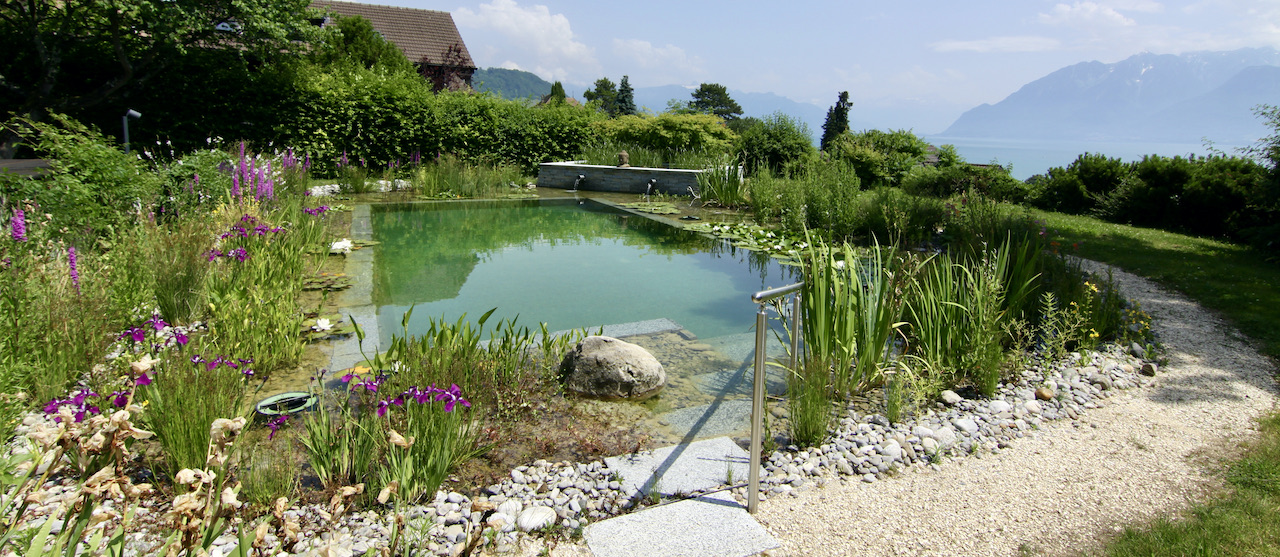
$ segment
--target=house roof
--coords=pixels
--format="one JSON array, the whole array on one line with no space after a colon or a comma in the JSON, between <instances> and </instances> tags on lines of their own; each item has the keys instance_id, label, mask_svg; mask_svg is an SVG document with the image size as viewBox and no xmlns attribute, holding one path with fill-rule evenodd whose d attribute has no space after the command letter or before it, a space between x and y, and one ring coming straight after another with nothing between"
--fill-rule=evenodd
<instances>
[{"instance_id":1,"label":"house roof","mask_svg":"<svg viewBox=\"0 0 1280 557\"><path fill-rule=\"evenodd\" d=\"M328 0L313 0L310 7L348 17L359 16L369 21L384 38L398 46L411 62L418 63L427 58L434 64L439 64L450 58L449 49L456 44L460 48L463 62L461 66L467 68L476 68L451 15L447 12Z\"/></svg>"}]
</instances>

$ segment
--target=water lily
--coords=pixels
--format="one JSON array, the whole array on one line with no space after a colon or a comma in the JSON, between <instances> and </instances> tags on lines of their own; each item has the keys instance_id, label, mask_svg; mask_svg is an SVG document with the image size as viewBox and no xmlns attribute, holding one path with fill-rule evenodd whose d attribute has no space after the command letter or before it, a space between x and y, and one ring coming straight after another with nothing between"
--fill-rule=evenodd
<instances>
[{"instance_id":1,"label":"water lily","mask_svg":"<svg viewBox=\"0 0 1280 557\"><path fill-rule=\"evenodd\" d=\"M328 319L324 318L320 318L316 320L316 322L312 327L313 331L321 332L331 330L333 326L332 322Z\"/></svg>"},{"instance_id":2,"label":"water lily","mask_svg":"<svg viewBox=\"0 0 1280 557\"><path fill-rule=\"evenodd\" d=\"M330 251L340 253L347 254L351 252L354 247L353 242L349 239L343 239L332 243Z\"/></svg>"}]
</instances>

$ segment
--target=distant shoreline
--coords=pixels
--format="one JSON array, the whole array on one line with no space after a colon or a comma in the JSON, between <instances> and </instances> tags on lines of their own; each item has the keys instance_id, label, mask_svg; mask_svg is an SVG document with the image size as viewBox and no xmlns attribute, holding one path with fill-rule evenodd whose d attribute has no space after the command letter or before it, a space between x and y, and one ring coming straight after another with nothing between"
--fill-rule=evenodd
<instances>
[{"instance_id":1,"label":"distant shoreline","mask_svg":"<svg viewBox=\"0 0 1280 557\"><path fill-rule=\"evenodd\" d=\"M1097 153L1127 161L1140 160L1144 155L1181 156L1192 154L1200 156L1209 154L1209 147L1198 143L1176 143L1066 140L1058 141L1026 139L1008 140L985 138L948 137L940 135L924 136L930 144L937 145L951 144L956 146L957 151L967 162L983 164L995 161L1002 165L1013 165L1012 176L1023 181L1034 175L1045 173L1051 167L1067 166L1084 152ZM1231 155L1237 153L1238 145L1213 144L1213 148Z\"/></svg>"}]
</instances>

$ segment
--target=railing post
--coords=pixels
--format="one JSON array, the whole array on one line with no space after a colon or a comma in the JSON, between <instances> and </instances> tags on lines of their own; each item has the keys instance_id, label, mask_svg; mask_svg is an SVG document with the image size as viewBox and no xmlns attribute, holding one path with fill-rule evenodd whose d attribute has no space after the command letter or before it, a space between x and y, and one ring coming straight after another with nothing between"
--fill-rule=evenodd
<instances>
[{"instance_id":1,"label":"railing post","mask_svg":"<svg viewBox=\"0 0 1280 557\"><path fill-rule=\"evenodd\" d=\"M754 367L753 400L751 419L751 448L749 477L748 512L754 514L758 506L759 500L759 490L762 444L762 427L764 407L765 373L767 318L764 306L760 304L756 318L756 341Z\"/></svg>"},{"instance_id":2,"label":"railing post","mask_svg":"<svg viewBox=\"0 0 1280 557\"><path fill-rule=\"evenodd\" d=\"M768 322L764 304L772 299L796 292L802 287L803 283L797 283L789 286L758 292L752 296L752 301L758 305L756 328L753 391L753 401L751 417L751 439L748 504L747 509L749 513L755 514L759 502L760 472L762 458L764 399L766 386L765 373ZM797 353L799 330L799 293L792 304L792 334L791 343L792 367L799 361Z\"/></svg>"}]
</instances>

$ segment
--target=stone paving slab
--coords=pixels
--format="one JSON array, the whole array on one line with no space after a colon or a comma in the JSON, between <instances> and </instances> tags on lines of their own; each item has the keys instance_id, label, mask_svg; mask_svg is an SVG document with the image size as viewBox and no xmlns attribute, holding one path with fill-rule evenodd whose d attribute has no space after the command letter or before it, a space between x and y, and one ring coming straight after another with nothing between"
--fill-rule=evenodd
<instances>
[{"instance_id":1,"label":"stone paving slab","mask_svg":"<svg viewBox=\"0 0 1280 557\"><path fill-rule=\"evenodd\" d=\"M720 437L638 453L605 458L606 467L622 476L623 491L644 493L655 492L668 496L710 489L725 485L730 478L735 482L742 482L748 477L749 463L749 454L727 437Z\"/></svg>"},{"instance_id":2,"label":"stone paving slab","mask_svg":"<svg viewBox=\"0 0 1280 557\"><path fill-rule=\"evenodd\" d=\"M779 547L779 543L727 491L651 508L591 524L585 529L584 538L594 557L630 557L640 555L656 557L697 556L718 557L744 557Z\"/></svg>"}]
</instances>

